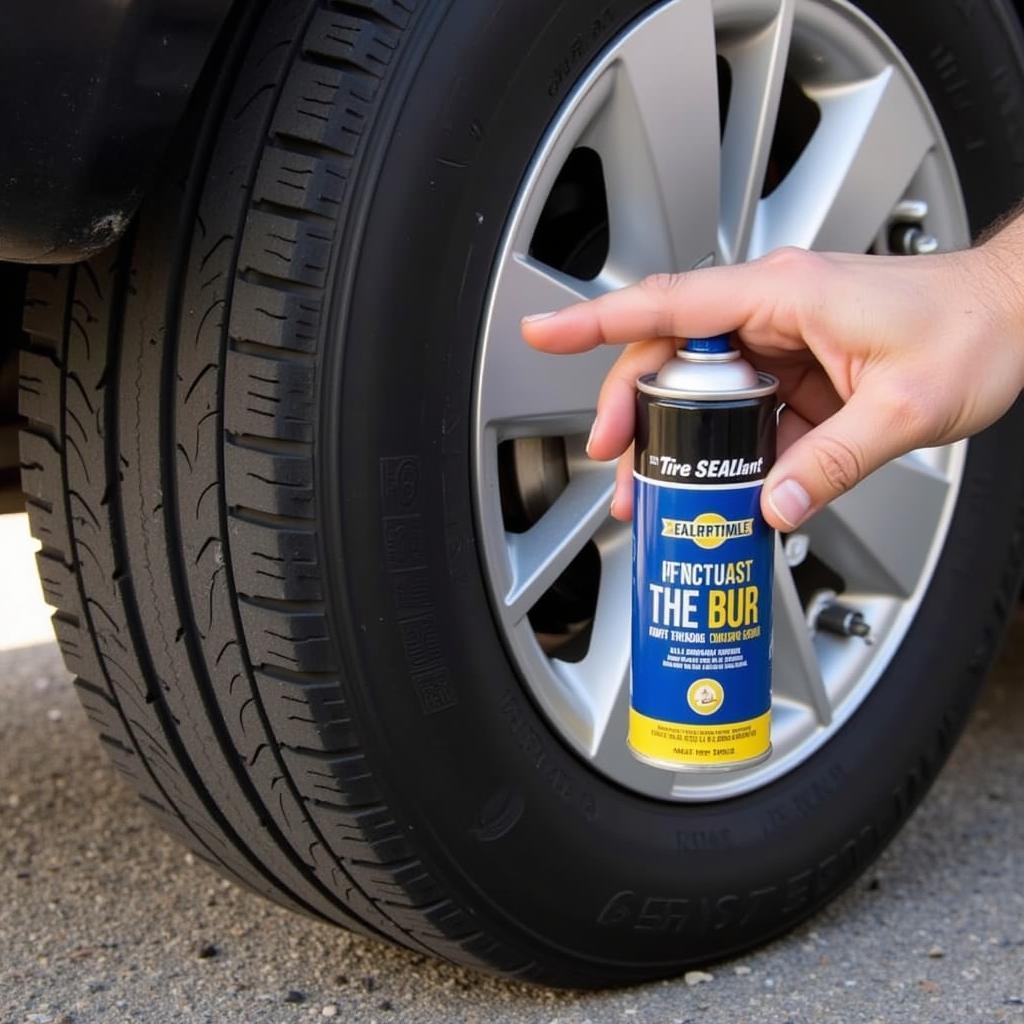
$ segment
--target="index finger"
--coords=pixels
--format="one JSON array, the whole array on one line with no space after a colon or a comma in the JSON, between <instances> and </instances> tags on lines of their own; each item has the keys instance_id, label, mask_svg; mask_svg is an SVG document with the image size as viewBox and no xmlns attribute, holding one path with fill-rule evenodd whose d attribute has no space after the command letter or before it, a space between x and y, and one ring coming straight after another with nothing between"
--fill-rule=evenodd
<instances>
[{"instance_id":1,"label":"index finger","mask_svg":"<svg viewBox=\"0 0 1024 1024\"><path fill-rule=\"evenodd\" d=\"M744 264L735 266L710 268L686 273L653 275L638 283L552 313L538 314L523 319L522 331L525 338L534 348L553 353L575 353L589 350L603 344L621 344L656 338L703 336L725 333L741 327L758 307L760 297L770 292L770 269L764 264Z\"/></svg>"}]
</instances>

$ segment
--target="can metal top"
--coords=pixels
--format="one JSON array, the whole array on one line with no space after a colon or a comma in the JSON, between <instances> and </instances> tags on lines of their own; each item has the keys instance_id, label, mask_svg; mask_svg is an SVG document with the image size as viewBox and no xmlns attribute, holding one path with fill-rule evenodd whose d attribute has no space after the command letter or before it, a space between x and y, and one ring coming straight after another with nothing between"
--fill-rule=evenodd
<instances>
[{"instance_id":1,"label":"can metal top","mask_svg":"<svg viewBox=\"0 0 1024 1024\"><path fill-rule=\"evenodd\" d=\"M643 392L657 397L704 401L730 401L762 397L774 393L778 387L778 380L770 374L759 372L742 358L739 352L732 348L727 334L714 337L689 339L678 351L675 358L666 363L659 373L644 375L638 381L638 388Z\"/></svg>"}]
</instances>

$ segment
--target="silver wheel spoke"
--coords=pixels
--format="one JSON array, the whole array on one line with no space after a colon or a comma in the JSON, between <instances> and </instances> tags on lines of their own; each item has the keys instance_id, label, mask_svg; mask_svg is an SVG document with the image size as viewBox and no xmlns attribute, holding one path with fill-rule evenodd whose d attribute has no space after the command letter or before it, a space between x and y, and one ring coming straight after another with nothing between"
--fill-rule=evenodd
<instances>
[{"instance_id":1,"label":"silver wheel spoke","mask_svg":"<svg viewBox=\"0 0 1024 1024\"><path fill-rule=\"evenodd\" d=\"M863 253L868 248L935 142L934 134L908 81L892 66L858 83L807 89L808 94L821 106L821 122L803 154L780 186L758 206L749 255L757 256L783 245Z\"/></svg>"},{"instance_id":2,"label":"silver wheel spoke","mask_svg":"<svg viewBox=\"0 0 1024 1024\"><path fill-rule=\"evenodd\" d=\"M614 468L607 465L592 465L576 475L550 508L532 528L521 534L509 534L507 542L512 572L511 585L504 599L511 623L519 622L570 563L609 515L609 505L614 487Z\"/></svg>"},{"instance_id":3,"label":"silver wheel spoke","mask_svg":"<svg viewBox=\"0 0 1024 1024\"><path fill-rule=\"evenodd\" d=\"M929 554L942 516L950 486L949 479L912 453L879 469L850 492L821 511L801 530L810 537L812 550L830 567L843 577L848 590L906 597L913 592Z\"/></svg>"},{"instance_id":4,"label":"silver wheel spoke","mask_svg":"<svg viewBox=\"0 0 1024 1024\"><path fill-rule=\"evenodd\" d=\"M728 117L722 151L722 190L719 241L723 261L735 263L745 259L763 186L776 123L792 33L795 0L779 0L778 11L770 22L753 36L745 36L723 46L722 54L728 61L733 75Z\"/></svg>"},{"instance_id":5,"label":"silver wheel spoke","mask_svg":"<svg viewBox=\"0 0 1024 1024\"><path fill-rule=\"evenodd\" d=\"M596 150L602 158L609 213L609 255L602 278L607 285L627 284L650 273L687 269L716 251L720 154L715 41L710 0L677 0L636 27L626 39L608 73L615 76L612 95L580 141Z\"/></svg>"},{"instance_id":6,"label":"silver wheel spoke","mask_svg":"<svg viewBox=\"0 0 1024 1024\"><path fill-rule=\"evenodd\" d=\"M623 711L623 697L628 707L631 621L629 615L623 615L623 605L629 601L632 560L630 527L611 521L596 539L601 556L601 586L587 655L577 663L559 663L558 670L576 692L585 694L590 714L590 753L595 756L604 742L623 743L626 716Z\"/></svg>"},{"instance_id":7,"label":"silver wheel spoke","mask_svg":"<svg viewBox=\"0 0 1024 1024\"><path fill-rule=\"evenodd\" d=\"M501 269L500 285L492 310L491 367L483 385L483 405L487 424L503 424L498 435L513 436L517 433L569 432L588 429L601 383L617 352L607 346L586 354L569 357L540 353L523 342L520 327L521 318L527 314L556 310L597 293L597 289L521 255L512 254Z\"/></svg>"},{"instance_id":8,"label":"silver wheel spoke","mask_svg":"<svg viewBox=\"0 0 1024 1024\"><path fill-rule=\"evenodd\" d=\"M813 647L803 607L790 570L784 556L781 541L777 540L774 564L775 574L773 616L773 699L786 698L807 706L821 725L828 725L832 718L832 708L820 666Z\"/></svg>"}]
</instances>

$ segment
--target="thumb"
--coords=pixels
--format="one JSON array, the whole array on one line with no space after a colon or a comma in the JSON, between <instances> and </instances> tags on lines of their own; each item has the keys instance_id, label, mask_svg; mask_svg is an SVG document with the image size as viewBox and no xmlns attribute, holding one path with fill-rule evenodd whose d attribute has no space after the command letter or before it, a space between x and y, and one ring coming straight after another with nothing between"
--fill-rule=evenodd
<instances>
[{"instance_id":1,"label":"thumb","mask_svg":"<svg viewBox=\"0 0 1024 1024\"><path fill-rule=\"evenodd\" d=\"M849 490L877 468L914 447L913 442L906 440L877 402L872 401L862 391L855 393L840 410L797 440L782 454L765 482L761 509L770 524L783 531L793 530L820 508Z\"/></svg>"}]
</instances>

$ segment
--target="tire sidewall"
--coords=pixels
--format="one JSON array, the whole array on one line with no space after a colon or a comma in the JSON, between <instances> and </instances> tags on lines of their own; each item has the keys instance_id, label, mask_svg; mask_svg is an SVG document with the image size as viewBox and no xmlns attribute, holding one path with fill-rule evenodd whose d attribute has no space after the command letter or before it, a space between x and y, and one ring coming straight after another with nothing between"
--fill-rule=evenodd
<instances>
[{"instance_id":1,"label":"tire sidewall","mask_svg":"<svg viewBox=\"0 0 1024 1024\"><path fill-rule=\"evenodd\" d=\"M339 647L354 717L378 782L432 870L503 940L545 953L545 961L579 983L651 975L746 946L805 916L861 871L905 818L948 752L987 665L1019 567L1022 494L1021 407L971 444L961 496L944 553L909 637L863 705L830 742L785 778L749 795L716 804L676 805L630 794L596 773L568 749L536 709L505 650L492 610L476 539L470 414L476 353L489 279L508 215L536 147L572 86L613 37L652 4L525 0L507 6L453 2L402 93L388 99L391 125L351 186L358 223L340 256L331 308L332 328L320 378L321 421L317 489L324 530L332 635ZM964 180L975 228L1013 199L1010 171L984 186ZM943 42L966 60L970 48L954 35ZM970 78L977 105L986 97L984 80ZM959 165L966 151L954 135L949 138ZM936 103L944 125L953 116Z\"/></svg>"}]
</instances>

